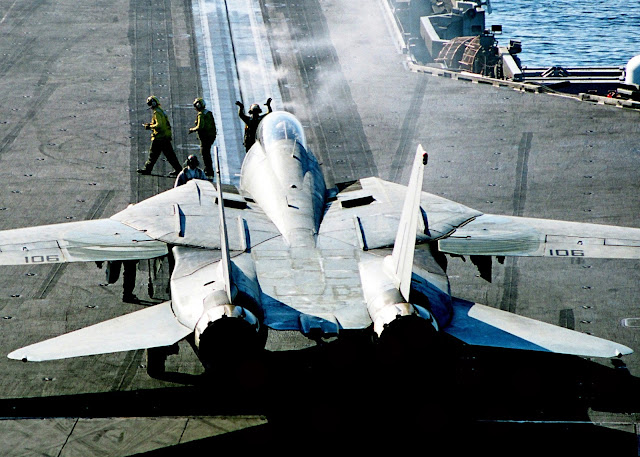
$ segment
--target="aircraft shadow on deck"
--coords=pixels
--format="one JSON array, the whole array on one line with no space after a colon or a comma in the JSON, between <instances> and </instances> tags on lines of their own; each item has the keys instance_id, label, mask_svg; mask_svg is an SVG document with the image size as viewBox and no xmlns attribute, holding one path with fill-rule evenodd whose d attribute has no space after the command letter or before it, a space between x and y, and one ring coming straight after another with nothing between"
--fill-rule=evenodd
<instances>
[{"instance_id":1,"label":"aircraft shadow on deck","mask_svg":"<svg viewBox=\"0 0 640 457\"><path fill-rule=\"evenodd\" d=\"M526 455L543 452L589 455L636 455L638 443L636 434L594 425L590 422L588 410L635 414L640 408L640 379L631 376L622 363L610 368L578 357L500 349L466 347L446 339L433 353L412 354L408 357L387 359L360 338L352 338L298 351L270 352L242 363L230 370L208 375L167 374L165 379L184 385L148 390L108 392L64 396L0 400L0 415L5 418L52 417L128 417L264 415L268 420L267 424L141 454L146 456L189 455L194 451L219 450L264 450L265 446L285 444L308 447L321 440L331 454L331 442L362 449L376 450L385 445L400 450L402 446L419 445L456 455L490 450L493 454Z\"/></svg>"}]
</instances>

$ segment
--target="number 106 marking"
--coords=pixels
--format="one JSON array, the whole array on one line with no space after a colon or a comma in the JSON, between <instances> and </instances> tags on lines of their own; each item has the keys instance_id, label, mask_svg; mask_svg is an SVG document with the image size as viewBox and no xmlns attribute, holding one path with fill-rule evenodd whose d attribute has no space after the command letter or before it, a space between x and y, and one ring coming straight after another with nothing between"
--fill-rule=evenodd
<instances>
[{"instance_id":1,"label":"number 106 marking","mask_svg":"<svg viewBox=\"0 0 640 457\"><path fill-rule=\"evenodd\" d=\"M580 257L584 256L584 251L582 250L571 250L561 249L557 249L555 250L549 250L549 255L551 256L564 257Z\"/></svg>"},{"instance_id":2,"label":"number 106 marking","mask_svg":"<svg viewBox=\"0 0 640 457\"><path fill-rule=\"evenodd\" d=\"M55 262L59 262L59 255L49 255L45 256L37 255L35 256L25 256L25 263L36 263Z\"/></svg>"}]
</instances>

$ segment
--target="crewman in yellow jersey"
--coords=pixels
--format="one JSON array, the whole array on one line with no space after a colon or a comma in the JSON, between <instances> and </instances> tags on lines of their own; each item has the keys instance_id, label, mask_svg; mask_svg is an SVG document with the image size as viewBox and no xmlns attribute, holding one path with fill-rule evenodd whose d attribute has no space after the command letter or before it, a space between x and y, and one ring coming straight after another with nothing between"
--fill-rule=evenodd
<instances>
[{"instance_id":1,"label":"crewman in yellow jersey","mask_svg":"<svg viewBox=\"0 0 640 457\"><path fill-rule=\"evenodd\" d=\"M172 136L170 123L168 117L161 107L157 97L152 95L147 98L147 104L153 111L151 122L142 125L148 130L152 130L150 152L147 160L143 168L137 170L138 173L146 175L150 174L160 154L164 154L167 160L174 169L169 175L174 177L178 175L182 169L181 165L176 156L172 146Z\"/></svg>"}]
</instances>

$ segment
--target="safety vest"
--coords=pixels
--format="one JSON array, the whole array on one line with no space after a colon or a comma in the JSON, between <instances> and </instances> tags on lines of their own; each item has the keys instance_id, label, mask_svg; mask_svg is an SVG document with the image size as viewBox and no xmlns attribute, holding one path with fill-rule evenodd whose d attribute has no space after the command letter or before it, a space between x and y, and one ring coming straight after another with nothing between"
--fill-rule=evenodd
<instances>
[{"instance_id":1,"label":"safety vest","mask_svg":"<svg viewBox=\"0 0 640 457\"><path fill-rule=\"evenodd\" d=\"M196 127L200 140L204 142L211 142L211 143L215 140L217 132L215 122L213 115L211 111L205 109L205 110L199 112L196 121Z\"/></svg>"},{"instance_id":2,"label":"safety vest","mask_svg":"<svg viewBox=\"0 0 640 457\"><path fill-rule=\"evenodd\" d=\"M171 139L172 137L171 128L169 120L164 111L160 107L156 107L153 111L153 115L151 120L150 127L152 131L151 139Z\"/></svg>"}]
</instances>

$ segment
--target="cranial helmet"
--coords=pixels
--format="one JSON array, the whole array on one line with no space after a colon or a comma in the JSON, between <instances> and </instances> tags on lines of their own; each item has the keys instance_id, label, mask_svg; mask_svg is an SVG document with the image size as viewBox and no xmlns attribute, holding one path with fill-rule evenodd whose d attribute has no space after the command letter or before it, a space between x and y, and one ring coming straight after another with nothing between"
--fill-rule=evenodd
<instances>
[{"instance_id":1,"label":"cranial helmet","mask_svg":"<svg viewBox=\"0 0 640 457\"><path fill-rule=\"evenodd\" d=\"M196 98L193 103L193 107L194 106L196 110L200 111L205 108L205 101L201 98Z\"/></svg>"},{"instance_id":2,"label":"cranial helmet","mask_svg":"<svg viewBox=\"0 0 640 457\"><path fill-rule=\"evenodd\" d=\"M160 105L158 98L155 96L152 95L148 97L146 102L148 106L154 108Z\"/></svg>"},{"instance_id":3,"label":"cranial helmet","mask_svg":"<svg viewBox=\"0 0 640 457\"><path fill-rule=\"evenodd\" d=\"M199 161L196 155L189 155L187 159L187 165L194 168L198 166L199 165Z\"/></svg>"},{"instance_id":4,"label":"cranial helmet","mask_svg":"<svg viewBox=\"0 0 640 457\"><path fill-rule=\"evenodd\" d=\"M262 111L259 105L257 104L252 104L249 110L250 115L251 114L253 113L260 114Z\"/></svg>"}]
</instances>

